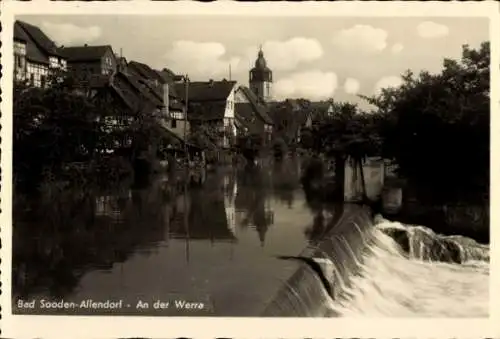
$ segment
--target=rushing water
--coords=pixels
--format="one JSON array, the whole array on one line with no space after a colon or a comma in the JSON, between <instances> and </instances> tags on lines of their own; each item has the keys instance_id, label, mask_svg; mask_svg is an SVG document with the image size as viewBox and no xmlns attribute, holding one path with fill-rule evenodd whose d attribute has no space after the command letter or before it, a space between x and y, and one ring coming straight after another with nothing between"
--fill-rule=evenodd
<instances>
[{"instance_id":1,"label":"rushing water","mask_svg":"<svg viewBox=\"0 0 500 339\"><path fill-rule=\"evenodd\" d=\"M424 231L435 239L439 236L420 226L405 226L385 220L380 220L373 230L375 242L365 254L361 272L352 279L351 287L343 291L343 296L330 305L333 313L344 316L387 316L396 317L400 316L437 317L487 317L489 313L489 270L488 259L489 251L487 246L471 243L459 242L463 263L436 262L439 255L433 254L430 244L418 236L416 229ZM410 235L410 251L406 255L395 240L384 233L387 228L405 229Z\"/></svg>"},{"instance_id":2,"label":"rushing water","mask_svg":"<svg viewBox=\"0 0 500 339\"><path fill-rule=\"evenodd\" d=\"M71 300L120 298L133 304L138 299L154 301L173 295L200 300L210 304L209 314L225 316L263 315L268 316L456 316L479 317L488 315L489 248L466 238L438 236L423 226L407 226L377 218L375 224L364 210L354 207L351 211L345 206L329 206L305 194L300 186L300 167L298 162L288 162L250 170L226 170L193 178L185 195L175 177L158 177L151 185L141 188L122 187L106 192L48 192L39 201L21 203L14 212L13 295L25 299L37 297L53 300ZM287 256L313 256L320 269L296 260L278 259ZM329 229L344 214L354 218ZM205 315L190 313L172 315Z\"/></svg>"}]
</instances>

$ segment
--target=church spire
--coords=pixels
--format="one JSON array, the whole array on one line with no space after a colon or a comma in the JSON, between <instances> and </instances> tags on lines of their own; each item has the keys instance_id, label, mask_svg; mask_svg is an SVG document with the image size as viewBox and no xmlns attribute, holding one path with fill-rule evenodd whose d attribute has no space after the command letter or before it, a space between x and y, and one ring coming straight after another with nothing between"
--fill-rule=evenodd
<instances>
[{"instance_id":1,"label":"church spire","mask_svg":"<svg viewBox=\"0 0 500 339\"><path fill-rule=\"evenodd\" d=\"M264 57L264 54L262 49L262 45L260 45L258 56L255 62L255 68L262 69L266 69L267 67L267 63Z\"/></svg>"},{"instance_id":2,"label":"church spire","mask_svg":"<svg viewBox=\"0 0 500 339\"><path fill-rule=\"evenodd\" d=\"M251 69L249 76L250 88L261 100L265 101L269 100L272 80L272 71L268 68L267 64L262 48L262 44L260 44L257 59L256 57L254 68Z\"/></svg>"}]
</instances>

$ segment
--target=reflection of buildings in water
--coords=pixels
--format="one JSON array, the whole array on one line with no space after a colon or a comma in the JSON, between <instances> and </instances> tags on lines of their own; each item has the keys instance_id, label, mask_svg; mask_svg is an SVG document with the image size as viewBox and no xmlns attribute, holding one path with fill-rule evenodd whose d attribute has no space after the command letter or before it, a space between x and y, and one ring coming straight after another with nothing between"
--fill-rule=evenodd
<instances>
[{"instance_id":1,"label":"reflection of buildings in water","mask_svg":"<svg viewBox=\"0 0 500 339\"><path fill-rule=\"evenodd\" d=\"M225 199L213 194L207 190L194 190L188 193L189 199L187 204L180 203L183 199L178 199L171 218L170 229L170 234L171 238L196 240L210 240L214 242L225 241L235 241L236 239L234 232L231 228L231 220L235 219L227 215L226 208L226 203ZM187 225L184 218L187 212Z\"/></svg>"},{"instance_id":2,"label":"reflection of buildings in water","mask_svg":"<svg viewBox=\"0 0 500 339\"><path fill-rule=\"evenodd\" d=\"M258 233L261 246L263 247L265 243L265 238L268 230L271 225L273 225L274 221L274 212L271 210L265 210L264 213L264 222L260 223L260 222L255 224L255 226L257 233Z\"/></svg>"},{"instance_id":3,"label":"reflection of buildings in water","mask_svg":"<svg viewBox=\"0 0 500 339\"><path fill-rule=\"evenodd\" d=\"M155 192L133 190L111 196L90 196L86 201L89 205L82 203L81 199L70 200L66 199L67 208L58 216L57 220L50 220L42 217L41 211L33 211L29 219L37 221L19 225L16 230L16 237L22 236L23 242L16 241L17 245L13 254L13 264L23 268L23 281L14 276L17 282L13 286L15 292L28 295L40 291L53 297L62 297L71 293L85 273L92 270L109 270L117 263L126 261L134 253L148 253L164 240L163 210L160 206L161 202ZM25 236L27 230L29 230L29 236ZM139 213L140 208L146 213ZM111 219L119 216L119 220Z\"/></svg>"},{"instance_id":4,"label":"reflection of buildings in water","mask_svg":"<svg viewBox=\"0 0 500 339\"><path fill-rule=\"evenodd\" d=\"M235 200L237 193L238 189L237 184L235 180L230 180L233 179L227 176L224 179L225 192L224 199L225 210L228 221L228 229L236 236L236 217Z\"/></svg>"},{"instance_id":5,"label":"reflection of buildings in water","mask_svg":"<svg viewBox=\"0 0 500 339\"><path fill-rule=\"evenodd\" d=\"M241 229L248 227L255 229L258 235L262 247L264 246L266 234L269 228L274 222L274 213L271 204L268 188L266 184L270 183L270 176L266 182L261 172L242 172L238 181L242 183L238 188L234 202L236 211L235 220Z\"/></svg>"},{"instance_id":6,"label":"reflection of buildings in water","mask_svg":"<svg viewBox=\"0 0 500 339\"><path fill-rule=\"evenodd\" d=\"M115 220L120 220L123 213L127 206L132 194L129 189L124 195L115 195L97 196L95 199L95 216L104 216L109 217Z\"/></svg>"},{"instance_id":7,"label":"reflection of buildings in water","mask_svg":"<svg viewBox=\"0 0 500 339\"><path fill-rule=\"evenodd\" d=\"M300 159L294 159L288 159L283 162L275 164L272 171L273 175L273 181L272 190L274 199L289 208L293 208L293 204L295 199L295 194L300 185Z\"/></svg>"}]
</instances>

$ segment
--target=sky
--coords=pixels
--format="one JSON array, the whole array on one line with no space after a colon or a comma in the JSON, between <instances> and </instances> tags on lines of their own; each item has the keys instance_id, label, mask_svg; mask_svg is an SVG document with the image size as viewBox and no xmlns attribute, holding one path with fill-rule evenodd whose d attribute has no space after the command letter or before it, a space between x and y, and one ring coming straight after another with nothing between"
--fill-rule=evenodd
<instances>
[{"instance_id":1,"label":"sky","mask_svg":"<svg viewBox=\"0 0 500 339\"><path fill-rule=\"evenodd\" d=\"M382 87L397 86L400 82L400 76L405 70L439 72L444 58L459 58L463 43L477 48L481 42L489 40L488 18L446 17L386 17L270 17L246 16L112 15L43 15L24 15L17 18L38 26L59 45L65 46L110 44L116 53L120 53L129 60L143 62L157 69L166 67L179 74L188 74L192 81L219 80L230 77L243 85L248 85L248 74L254 63L261 44L269 68L273 71L272 96L277 100L288 98L304 98L312 100L324 100L330 98L362 104L358 94L369 95L376 94Z\"/></svg>"}]
</instances>

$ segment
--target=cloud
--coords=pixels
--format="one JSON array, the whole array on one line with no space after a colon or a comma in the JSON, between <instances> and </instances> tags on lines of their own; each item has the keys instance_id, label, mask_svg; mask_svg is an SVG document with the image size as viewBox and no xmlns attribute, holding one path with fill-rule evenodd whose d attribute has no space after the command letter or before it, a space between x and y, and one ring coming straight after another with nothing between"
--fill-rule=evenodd
<instances>
[{"instance_id":1,"label":"cloud","mask_svg":"<svg viewBox=\"0 0 500 339\"><path fill-rule=\"evenodd\" d=\"M91 42L97 39L101 36L102 32L100 26L92 26L82 27L69 23L64 24L59 24L48 22L43 22L41 25L44 32L60 45L78 45Z\"/></svg>"},{"instance_id":2,"label":"cloud","mask_svg":"<svg viewBox=\"0 0 500 339\"><path fill-rule=\"evenodd\" d=\"M335 46L344 50L354 52L376 53L384 50L387 46L387 40L388 34L385 30L368 25L356 25L350 28L341 30L335 34L332 41Z\"/></svg>"},{"instance_id":3,"label":"cloud","mask_svg":"<svg viewBox=\"0 0 500 339\"><path fill-rule=\"evenodd\" d=\"M403 44L399 43L394 44L391 48L391 52L394 54L399 54L404 48Z\"/></svg>"},{"instance_id":4,"label":"cloud","mask_svg":"<svg viewBox=\"0 0 500 339\"><path fill-rule=\"evenodd\" d=\"M311 71L296 73L284 78L278 80L273 87L274 98L280 100L290 98L304 98L312 100L320 100L332 97L336 90L338 85L337 75L333 72Z\"/></svg>"},{"instance_id":5,"label":"cloud","mask_svg":"<svg viewBox=\"0 0 500 339\"><path fill-rule=\"evenodd\" d=\"M170 68L179 73L185 73L202 78L227 76L230 63L233 73L247 73L253 66L257 57L259 47L255 46L247 48L237 55L232 56L228 54L224 45L219 42L200 42L181 40L173 43L171 49L165 54L165 58ZM323 49L321 45L317 40L297 37L284 41L268 41L264 43L262 47L266 61L270 69L274 71L286 71L295 69L302 63L315 61L323 56Z\"/></svg>"},{"instance_id":6,"label":"cloud","mask_svg":"<svg viewBox=\"0 0 500 339\"><path fill-rule=\"evenodd\" d=\"M224 45L218 42L199 42L180 40L182 41L176 41L172 44L172 48L165 54L165 58L169 67L176 73L188 73L193 77L197 77L208 80L207 77L217 77L223 75L228 75L229 69L229 64L232 67L238 67L241 61L238 57L229 58L226 54L226 49Z\"/></svg>"},{"instance_id":7,"label":"cloud","mask_svg":"<svg viewBox=\"0 0 500 339\"><path fill-rule=\"evenodd\" d=\"M295 37L285 41L266 41L262 47L268 65L272 70L281 71L286 71L295 69L300 64L314 61L320 59L324 53L322 46L318 40L300 37ZM241 66L247 70L251 68L257 57L258 49L257 45L252 47L248 48L243 58L246 62L242 62Z\"/></svg>"},{"instance_id":8,"label":"cloud","mask_svg":"<svg viewBox=\"0 0 500 339\"><path fill-rule=\"evenodd\" d=\"M360 83L357 79L351 78L347 78L344 84L344 91L349 94L357 94L360 88Z\"/></svg>"},{"instance_id":9,"label":"cloud","mask_svg":"<svg viewBox=\"0 0 500 339\"><path fill-rule=\"evenodd\" d=\"M380 94L382 90L383 89L391 87L396 87L400 86L403 82L401 77L399 76L388 76L380 79L375 85L375 86L374 90L375 94Z\"/></svg>"},{"instance_id":10,"label":"cloud","mask_svg":"<svg viewBox=\"0 0 500 339\"><path fill-rule=\"evenodd\" d=\"M424 21L426 22L421 22L417 27L417 32L420 37L425 38L440 38L448 35L449 33L449 29L447 26L433 22L429 21Z\"/></svg>"}]
</instances>

